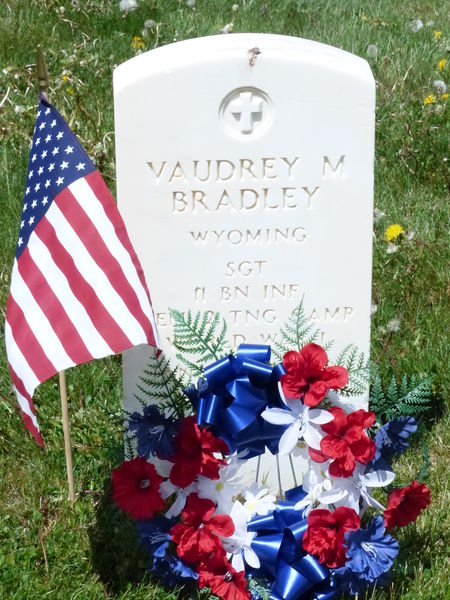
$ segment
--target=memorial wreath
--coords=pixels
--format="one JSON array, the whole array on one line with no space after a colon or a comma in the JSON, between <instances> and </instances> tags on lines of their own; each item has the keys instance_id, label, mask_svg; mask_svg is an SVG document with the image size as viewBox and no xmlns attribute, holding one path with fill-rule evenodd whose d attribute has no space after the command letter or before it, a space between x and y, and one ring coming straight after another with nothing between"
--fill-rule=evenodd
<instances>
[{"instance_id":1,"label":"memorial wreath","mask_svg":"<svg viewBox=\"0 0 450 600\"><path fill-rule=\"evenodd\" d=\"M226 323L216 314L209 323L207 315L173 312L176 346L183 351L178 357L196 375L201 375L196 385L188 385L180 367L171 370L165 356L156 354L139 387L159 404L142 402L144 411L128 414L128 459L112 473L114 501L135 520L139 539L149 554L150 573L168 587L181 586L188 590L208 587L216 597L226 600L265 599L275 600L328 599L360 594L372 587L385 585L400 547L391 531L411 523L430 502L430 492L426 485L415 480L407 485L394 486L393 460L405 451L417 426L416 416L427 407L427 382L412 382L412 387L395 406L406 408L404 416L389 410L377 416L372 410L343 410L341 398L358 394L367 385L368 365L354 347L347 347L330 367L326 350L315 342L318 333L306 321L301 304L294 312L273 349L266 345L241 344L236 352L220 356L225 344ZM243 484L238 475L243 461L262 455L267 449L273 454L304 457L303 483L275 495L263 484ZM282 359L272 365L271 352ZM192 354L199 358L199 363L185 357Z\"/></svg>"}]
</instances>

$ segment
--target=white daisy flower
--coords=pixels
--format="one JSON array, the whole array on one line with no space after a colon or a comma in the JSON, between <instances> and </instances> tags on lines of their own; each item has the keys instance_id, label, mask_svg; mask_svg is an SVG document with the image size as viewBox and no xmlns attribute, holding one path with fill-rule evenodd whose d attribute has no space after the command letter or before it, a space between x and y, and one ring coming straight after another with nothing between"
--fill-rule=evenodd
<instances>
[{"instance_id":1,"label":"white daisy flower","mask_svg":"<svg viewBox=\"0 0 450 600\"><path fill-rule=\"evenodd\" d=\"M276 497L270 493L268 488L259 489L258 484L252 484L248 491L246 491L244 495L245 501L243 505L247 513L247 521L250 521L254 515L267 515L270 511L275 510Z\"/></svg>"}]
</instances>

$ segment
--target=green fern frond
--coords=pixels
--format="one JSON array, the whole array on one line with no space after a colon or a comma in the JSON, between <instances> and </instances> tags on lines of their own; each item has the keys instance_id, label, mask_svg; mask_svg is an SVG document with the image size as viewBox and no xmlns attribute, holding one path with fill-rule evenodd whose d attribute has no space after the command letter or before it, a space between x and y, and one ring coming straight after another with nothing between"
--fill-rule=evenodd
<instances>
[{"instance_id":1,"label":"green fern frond","mask_svg":"<svg viewBox=\"0 0 450 600\"><path fill-rule=\"evenodd\" d=\"M348 371L349 379L347 385L341 390L340 394L344 396L350 396L359 395L365 392L369 386L370 378L370 363L366 358L364 352L359 352L357 346L353 344L349 344L341 351L336 360L337 365L345 367Z\"/></svg>"},{"instance_id":2,"label":"green fern frond","mask_svg":"<svg viewBox=\"0 0 450 600\"><path fill-rule=\"evenodd\" d=\"M299 351L306 345L313 342L317 342L320 338L321 332L314 324L309 321L305 314L302 297L301 302L292 312L280 330L279 336L273 341L272 352L277 359L282 360L285 353L292 350ZM331 346L331 342L323 345L326 350Z\"/></svg>"},{"instance_id":3,"label":"green fern frond","mask_svg":"<svg viewBox=\"0 0 450 600\"><path fill-rule=\"evenodd\" d=\"M379 374L375 378L370 394L369 407L377 414L377 421L382 423L394 417L403 415L407 416L420 417L429 411L432 407L433 402L432 381L432 377L428 376L411 376L410 379L404 374L399 387L393 376L386 392L383 390Z\"/></svg>"},{"instance_id":4,"label":"green fern frond","mask_svg":"<svg viewBox=\"0 0 450 600\"><path fill-rule=\"evenodd\" d=\"M139 391L149 400L153 403L157 403L164 410L180 418L193 410L189 402L184 393L185 383L177 367L172 369L169 361L161 351L157 356L156 350L152 352L146 368L140 378L140 383L137 384ZM148 406L148 401L143 400L140 396L135 395L143 407Z\"/></svg>"},{"instance_id":5,"label":"green fern frond","mask_svg":"<svg viewBox=\"0 0 450 600\"><path fill-rule=\"evenodd\" d=\"M125 434L125 460L132 460L135 456L136 455L135 450L133 444L133 440L134 436L131 436L128 431Z\"/></svg>"},{"instance_id":6,"label":"green fern frond","mask_svg":"<svg viewBox=\"0 0 450 600\"><path fill-rule=\"evenodd\" d=\"M227 329L226 321L218 313L214 313L211 318L211 312L198 312L194 314L189 310L184 314L177 310L170 309L174 324L174 346L178 350L177 357L194 375L202 375L204 363L217 360L227 353L226 333ZM185 355L193 355L191 359Z\"/></svg>"}]
</instances>

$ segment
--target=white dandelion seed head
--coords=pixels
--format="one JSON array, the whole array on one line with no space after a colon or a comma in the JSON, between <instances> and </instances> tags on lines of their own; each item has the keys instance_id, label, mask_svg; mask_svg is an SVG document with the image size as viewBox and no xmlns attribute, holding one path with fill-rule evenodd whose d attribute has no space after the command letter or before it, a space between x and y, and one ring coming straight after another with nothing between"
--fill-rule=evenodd
<instances>
[{"instance_id":1,"label":"white dandelion seed head","mask_svg":"<svg viewBox=\"0 0 450 600\"><path fill-rule=\"evenodd\" d=\"M119 8L121 12L127 13L137 9L138 8L138 4L136 0L120 0Z\"/></svg>"},{"instance_id":2,"label":"white dandelion seed head","mask_svg":"<svg viewBox=\"0 0 450 600\"><path fill-rule=\"evenodd\" d=\"M398 332L400 329L400 319L397 317L395 317L389 321L386 326L387 330L391 332Z\"/></svg>"},{"instance_id":3,"label":"white dandelion seed head","mask_svg":"<svg viewBox=\"0 0 450 600\"><path fill-rule=\"evenodd\" d=\"M367 47L367 51L366 52L368 57L375 59L377 58L378 50L377 46L375 44L371 44Z\"/></svg>"},{"instance_id":4,"label":"white dandelion seed head","mask_svg":"<svg viewBox=\"0 0 450 600\"><path fill-rule=\"evenodd\" d=\"M411 30L415 33L422 29L424 27L423 23L421 19L415 19L415 20L411 22L410 26Z\"/></svg>"},{"instance_id":5,"label":"white dandelion seed head","mask_svg":"<svg viewBox=\"0 0 450 600\"><path fill-rule=\"evenodd\" d=\"M433 86L435 89L439 94L443 94L446 92L447 88L447 86L443 80L437 80L433 81Z\"/></svg>"}]
</instances>

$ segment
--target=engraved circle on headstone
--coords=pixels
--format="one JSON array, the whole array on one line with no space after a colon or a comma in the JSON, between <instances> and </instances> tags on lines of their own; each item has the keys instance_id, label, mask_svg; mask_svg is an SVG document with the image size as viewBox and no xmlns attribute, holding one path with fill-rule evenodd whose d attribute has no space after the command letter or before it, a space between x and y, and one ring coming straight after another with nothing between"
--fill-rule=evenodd
<instances>
[{"instance_id":1,"label":"engraved circle on headstone","mask_svg":"<svg viewBox=\"0 0 450 600\"><path fill-rule=\"evenodd\" d=\"M273 113L270 99L266 93L254 87L241 87L232 91L225 97L220 106L219 113L226 132L232 136L242 138L250 136L254 137L259 136L266 132L272 123L272 117Z\"/></svg>"}]
</instances>

